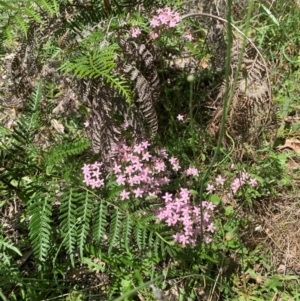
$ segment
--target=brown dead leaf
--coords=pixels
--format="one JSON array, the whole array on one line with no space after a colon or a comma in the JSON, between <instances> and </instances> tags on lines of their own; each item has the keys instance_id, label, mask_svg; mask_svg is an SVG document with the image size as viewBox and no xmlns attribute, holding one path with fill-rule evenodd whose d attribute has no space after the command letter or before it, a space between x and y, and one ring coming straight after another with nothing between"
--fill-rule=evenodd
<instances>
[{"instance_id":1,"label":"brown dead leaf","mask_svg":"<svg viewBox=\"0 0 300 301\"><path fill-rule=\"evenodd\" d=\"M300 140L295 138L289 138L291 139L286 139L285 144L281 146L278 146L278 150L279 148L280 150L286 148L292 149L293 151L298 152L300 153Z\"/></svg>"},{"instance_id":2,"label":"brown dead leaf","mask_svg":"<svg viewBox=\"0 0 300 301\"><path fill-rule=\"evenodd\" d=\"M52 127L59 133L62 134L64 133L64 126L55 119L52 119L51 122Z\"/></svg>"},{"instance_id":3,"label":"brown dead leaf","mask_svg":"<svg viewBox=\"0 0 300 301\"><path fill-rule=\"evenodd\" d=\"M205 56L207 57L204 57L201 61L199 65L202 69L207 69L209 65L208 63L209 61L209 56Z\"/></svg>"}]
</instances>

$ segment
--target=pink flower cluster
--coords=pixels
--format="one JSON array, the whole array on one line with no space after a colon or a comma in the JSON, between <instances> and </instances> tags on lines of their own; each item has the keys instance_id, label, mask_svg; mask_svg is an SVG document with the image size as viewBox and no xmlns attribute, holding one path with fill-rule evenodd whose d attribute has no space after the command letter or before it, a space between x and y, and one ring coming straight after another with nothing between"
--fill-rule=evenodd
<instances>
[{"instance_id":1,"label":"pink flower cluster","mask_svg":"<svg viewBox=\"0 0 300 301\"><path fill-rule=\"evenodd\" d=\"M104 179L100 177L102 177L102 172L101 170L103 163L96 162L93 164L84 164L84 165L82 169L84 177L84 181L82 182L86 183L86 185L91 187L93 189L102 187L104 184Z\"/></svg>"},{"instance_id":2,"label":"pink flower cluster","mask_svg":"<svg viewBox=\"0 0 300 301\"><path fill-rule=\"evenodd\" d=\"M123 188L123 189L120 195L120 200L124 201L125 200L135 198L145 198L150 196L159 197L161 193L161 187L170 183L170 179L168 178L169 172L169 165L171 165L172 170L176 171L180 168L178 159L174 158L168 158L168 155L165 149L159 149L155 154L151 154L149 150L150 144L146 141L144 141L131 147L128 146L123 143L118 143L115 148L114 152L118 154L118 157L113 161L112 174L115 176L117 185Z\"/></svg>"},{"instance_id":3,"label":"pink flower cluster","mask_svg":"<svg viewBox=\"0 0 300 301\"><path fill-rule=\"evenodd\" d=\"M249 185L250 187L254 187L258 185L257 181L255 178L251 178L249 174L246 172L242 172L236 177L235 177L229 186L232 194L235 195L241 187L245 185ZM226 180L220 175L217 175L219 176L215 178L215 185L211 184L207 184L206 190L208 194L212 194L214 192L218 189L218 187L223 189Z\"/></svg>"},{"instance_id":4,"label":"pink flower cluster","mask_svg":"<svg viewBox=\"0 0 300 301\"><path fill-rule=\"evenodd\" d=\"M151 20L150 22L150 26L155 29L157 29L157 31L151 32L150 37L154 40L159 37L162 28L168 29L173 28L175 28L181 20L179 13L175 12L172 11L171 8L167 7L166 8L160 9L157 10L158 15L154 16Z\"/></svg>"},{"instance_id":5,"label":"pink flower cluster","mask_svg":"<svg viewBox=\"0 0 300 301\"><path fill-rule=\"evenodd\" d=\"M138 37L141 33L141 30L138 28L132 28L131 31L131 37L134 38Z\"/></svg>"},{"instance_id":6,"label":"pink flower cluster","mask_svg":"<svg viewBox=\"0 0 300 301\"><path fill-rule=\"evenodd\" d=\"M190 42L194 40L195 39L191 36L193 35L187 34L186 34L182 36L182 39L187 41L191 41Z\"/></svg>"},{"instance_id":7,"label":"pink flower cluster","mask_svg":"<svg viewBox=\"0 0 300 301\"><path fill-rule=\"evenodd\" d=\"M202 203L202 208L191 204L191 195L187 188L181 188L179 193L173 195L167 192L163 196L162 187L168 185L170 181L169 176L171 171L176 172L181 168L178 159L174 157L169 157L167 152L163 147L154 152L150 152L149 147L150 145L146 140L133 146L128 146L124 143L118 143L115 147L114 152L119 155L113 160L110 173L114 178L116 183L120 188L120 195L116 201L123 201L136 199L145 200L150 197L154 197L162 201L163 207L156 212L159 221L163 221L170 227L175 228L177 232L173 237L175 242L184 245L195 245L198 237L201 233L206 233L203 240L208 244L212 239L206 234L215 232L215 228L211 220L211 214L214 209L214 205L206 201ZM102 187L104 184L103 176L101 172L102 163L95 162L94 164L85 164L83 168L84 179L84 183L94 189ZM195 167L191 167L182 172L184 176L200 176L198 171ZM204 214L202 219L200 213Z\"/></svg>"},{"instance_id":8,"label":"pink flower cluster","mask_svg":"<svg viewBox=\"0 0 300 301\"><path fill-rule=\"evenodd\" d=\"M162 198L165 200L165 207L159 210L158 219L165 222L168 226L176 227L180 231L173 235L174 241L179 243L184 246L189 245L195 245L200 234L203 233L203 241L209 244L212 240L207 233L214 233L215 227L212 221L212 213L215 207L212 203L206 201L202 202L202 210L203 218L201 218L201 210L199 206L192 205L190 199L191 195L187 188L181 188L179 193L175 194L166 193Z\"/></svg>"},{"instance_id":9,"label":"pink flower cluster","mask_svg":"<svg viewBox=\"0 0 300 301\"><path fill-rule=\"evenodd\" d=\"M151 27L155 28L163 26L167 28L173 28L177 26L177 25L181 20L179 13L175 12L172 11L171 8L167 7L166 8L160 9L157 10L158 15L153 17L151 21L150 22Z\"/></svg>"}]
</instances>

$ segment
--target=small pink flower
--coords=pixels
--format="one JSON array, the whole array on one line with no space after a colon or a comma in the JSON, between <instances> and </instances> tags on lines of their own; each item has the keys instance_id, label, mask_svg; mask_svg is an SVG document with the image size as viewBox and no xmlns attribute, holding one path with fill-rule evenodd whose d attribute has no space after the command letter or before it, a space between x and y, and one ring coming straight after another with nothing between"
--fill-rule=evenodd
<instances>
[{"instance_id":1,"label":"small pink flower","mask_svg":"<svg viewBox=\"0 0 300 301\"><path fill-rule=\"evenodd\" d=\"M139 145L135 145L134 148L134 152L138 154L141 154L144 148L143 147L141 144L137 144Z\"/></svg>"},{"instance_id":2,"label":"small pink flower","mask_svg":"<svg viewBox=\"0 0 300 301\"><path fill-rule=\"evenodd\" d=\"M141 142L142 147L145 149L147 149L150 145L151 144L147 141L142 141L144 142Z\"/></svg>"},{"instance_id":3,"label":"small pink flower","mask_svg":"<svg viewBox=\"0 0 300 301\"><path fill-rule=\"evenodd\" d=\"M188 168L184 173L188 176L197 176L195 177L199 176L199 172L196 168L192 167Z\"/></svg>"},{"instance_id":4,"label":"small pink flower","mask_svg":"<svg viewBox=\"0 0 300 301\"><path fill-rule=\"evenodd\" d=\"M152 156L148 153L150 152L145 152L143 155L142 160L149 161L149 160Z\"/></svg>"},{"instance_id":5,"label":"small pink flower","mask_svg":"<svg viewBox=\"0 0 300 301\"><path fill-rule=\"evenodd\" d=\"M119 186L124 185L125 185L125 177L123 175L119 175L116 180L116 181Z\"/></svg>"},{"instance_id":6,"label":"small pink flower","mask_svg":"<svg viewBox=\"0 0 300 301\"><path fill-rule=\"evenodd\" d=\"M236 194L238 190L244 183L244 181L238 178L235 178L230 187L231 187L231 188L233 192L233 194Z\"/></svg>"},{"instance_id":7,"label":"small pink flower","mask_svg":"<svg viewBox=\"0 0 300 301\"><path fill-rule=\"evenodd\" d=\"M164 199L165 203L171 202L172 200L172 194L170 194L167 192L162 198Z\"/></svg>"},{"instance_id":8,"label":"small pink flower","mask_svg":"<svg viewBox=\"0 0 300 301\"><path fill-rule=\"evenodd\" d=\"M182 38L183 40L192 41L195 39L189 34L185 34L187 35L183 35Z\"/></svg>"},{"instance_id":9,"label":"small pink flower","mask_svg":"<svg viewBox=\"0 0 300 301\"><path fill-rule=\"evenodd\" d=\"M161 148L159 151L159 155L164 158L168 158L168 156L167 152L165 148Z\"/></svg>"},{"instance_id":10,"label":"small pink flower","mask_svg":"<svg viewBox=\"0 0 300 301\"><path fill-rule=\"evenodd\" d=\"M136 198L144 196L143 195L143 190L139 189L141 188L136 188L138 189L133 190L135 197Z\"/></svg>"},{"instance_id":11,"label":"small pink flower","mask_svg":"<svg viewBox=\"0 0 300 301\"><path fill-rule=\"evenodd\" d=\"M169 159L169 161L171 164L174 171L178 171L180 168L180 166L177 158L172 157L172 158Z\"/></svg>"},{"instance_id":12,"label":"small pink flower","mask_svg":"<svg viewBox=\"0 0 300 301\"><path fill-rule=\"evenodd\" d=\"M129 194L131 194L124 189L121 193L120 195L121 199L122 200L129 199Z\"/></svg>"},{"instance_id":13,"label":"small pink flower","mask_svg":"<svg viewBox=\"0 0 300 301\"><path fill-rule=\"evenodd\" d=\"M138 37L141 33L141 30L138 28L132 28L131 31L131 36L134 38Z\"/></svg>"},{"instance_id":14,"label":"small pink flower","mask_svg":"<svg viewBox=\"0 0 300 301\"><path fill-rule=\"evenodd\" d=\"M84 125L86 128L89 127L89 121L85 121L84 124Z\"/></svg>"},{"instance_id":15,"label":"small pink flower","mask_svg":"<svg viewBox=\"0 0 300 301\"><path fill-rule=\"evenodd\" d=\"M210 223L207 227L207 231L213 233L214 233L216 228L215 227L213 224L214 223Z\"/></svg>"},{"instance_id":16,"label":"small pink flower","mask_svg":"<svg viewBox=\"0 0 300 301\"><path fill-rule=\"evenodd\" d=\"M203 241L207 244L211 243L212 241L212 239L210 237L206 236L204 236Z\"/></svg>"},{"instance_id":17,"label":"small pink flower","mask_svg":"<svg viewBox=\"0 0 300 301\"><path fill-rule=\"evenodd\" d=\"M159 36L159 34L155 32L153 32L150 34L150 38L153 40L157 39Z\"/></svg>"},{"instance_id":18,"label":"small pink flower","mask_svg":"<svg viewBox=\"0 0 300 301\"><path fill-rule=\"evenodd\" d=\"M208 194L212 194L213 193L215 189L214 185L210 184L208 184L206 190Z\"/></svg>"},{"instance_id":19,"label":"small pink flower","mask_svg":"<svg viewBox=\"0 0 300 301\"><path fill-rule=\"evenodd\" d=\"M154 17L150 22L150 26L154 28L159 26L160 24L160 20L156 17Z\"/></svg>"},{"instance_id":20,"label":"small pink flower","mask_svg":"<svg viewBox=\"0 0 300 301\"><path fill-rule=\"evenodd\" d=\"M113 171L115 174L121 173L121 165L119 165L115 162L114 164Z\"/></svg>"},{"instance_id":21,"label":"small pink flower","mask_svg":"<svg viewBox=\"0 0 300 301\"><path fill-rule=\"evenodd\" d=\"M221 186L223 186L225 182L225 179L219 175L215 180L217 181L215 182Z\"/></svg>"},{"instance_id":22,"label":"small pink flower","mask_svg":"<svg viewBox=\"0 0 300 301\"><path fill-rule=\"evenodd\" d=\"M252 178L251 178L249 182L249 185L252 187L258 186L256 185L258 184L256 179Z\"/></svg>"},{"instance_id":23,"label":"small pink flower","mask_svg":"<svg viewBox=\"0 0 300 301\"><path fill-rule=\"evenodd\" d=\"M124 121L124 122L121 126L125 131L129 126L129 125L128 121Z\"/></svg>"},{"instance_id":24,"label":"small pink flower","mask_svg":"<svg viewBox=\"0 0 300 301\"><path fill-rule=\"evenodd\" d=\"M211 202L207 202L207 204L206 209L209 210L213 211L214 210L216 206L212 203Z\"/></svg>"},{"instance_id":25,"label":"small pink flower","mask_svg":"<svg viewBox=\"0 0 300 301\"><path fill-rule=\"evenodd\" d=\"M183 121L184 120L184 116L180 114L177 116L177 118L179 121Z\"/></svg>"},{"instance_id":26,"label":"small pink flower","mask_svg":"<svg viewBox=\"0 0 300 301\"><path fill-rule=\"evenodd\" d=\"M165 171L166 165L165 167L165 163L161 160L157 160L155 163L155 170L159 172Z\"/></svg>"}]
</instances>

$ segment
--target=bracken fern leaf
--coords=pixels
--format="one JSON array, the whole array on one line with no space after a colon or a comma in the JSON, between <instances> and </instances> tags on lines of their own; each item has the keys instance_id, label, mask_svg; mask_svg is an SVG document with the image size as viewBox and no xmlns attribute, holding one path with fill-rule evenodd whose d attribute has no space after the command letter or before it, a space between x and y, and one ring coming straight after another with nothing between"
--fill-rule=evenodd
<instances>
[{"instance_id":1,"label":"bracken fern leaf","mask_svg":"<svg viewBox=\"0 0 300 301\"><path fill-rule=\"evenodd\" d=\"M96 244L99 245L100 245L104 234L106 233L107 219L107 206L105 201L104 200L100 200L97 205L97 208L96 213L93 220L93 238Z\"/></svg>"},{"instance_id":2,"label":"bracken fern leaf","mask_svg":"<svg viewBox=\"0 0 300 301\"><path fill-rule=\"evenodd\" d=\"M86 239L89 233L91 216L92 216L93 202L90 193L87 191L81 193L77 203L78 204L77 213L81 221L78 226L79 249L79 250L81 258L83 258L83 253L84 247L86 243Z\"/></svg>"},{"instance_id":3,"label":"bracken fern leaf","mask_svg":"<svg viewBox=\"0 0 300 301\"><path fill-rule=\"evenodd\" d=\"M37 192L31 198L30 203L31 203L28 209L28 213L30 217L29 230L30 230L29 235L32 242L32 246L34 251L35 256L39 262L43 262L46 260L50 246L51 223L52 209L51 205L53 201L53 197L47 193Z\"/></svg>"},{"instance_id":4,"label":"bracken fern leaf","mask_svg":"<svg viewBox=\"0 0 300 301\"><path fill-rule=\"evenodd\" d=\"M110 230L109 237L109 245L108 254L111 254L112 249L116 246L118 241L119 241L120 234L122 223L122 214L120 210L119 209L115 209L115 212L113 213Z\"/></svg>"}]
</instances>

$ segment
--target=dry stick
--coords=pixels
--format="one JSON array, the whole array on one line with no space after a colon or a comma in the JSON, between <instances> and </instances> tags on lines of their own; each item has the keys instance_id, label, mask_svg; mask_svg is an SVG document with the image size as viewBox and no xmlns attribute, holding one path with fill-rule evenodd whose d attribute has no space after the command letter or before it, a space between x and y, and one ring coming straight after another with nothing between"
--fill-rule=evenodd
<instances>
[{"instance_id":1,"label":"dry stick","mask_svg":"<svg viewBox=\"0 0 300 301\"><path fill-rule=\"evenodd\" d=\"M271 100L272 98L272 92L270 88L271 84L270 85L270 80L268 71L268 67L266 62L263 56L256 46L252 40L248 37L237 27L233 24L231 22L231 26L240 34L246 38L246 39L252 46L258 54L262 60L263 63L266 70L266 75L268 83L268 91L270 98ZM228 23L229 22L225 19L215 15L207 13L198 12L196 13L190 13L182 16L181 19L183 20L190 17L195 17L200 16L212 18L223 22L226 23Z\"/></svg>"}]
</instances>

